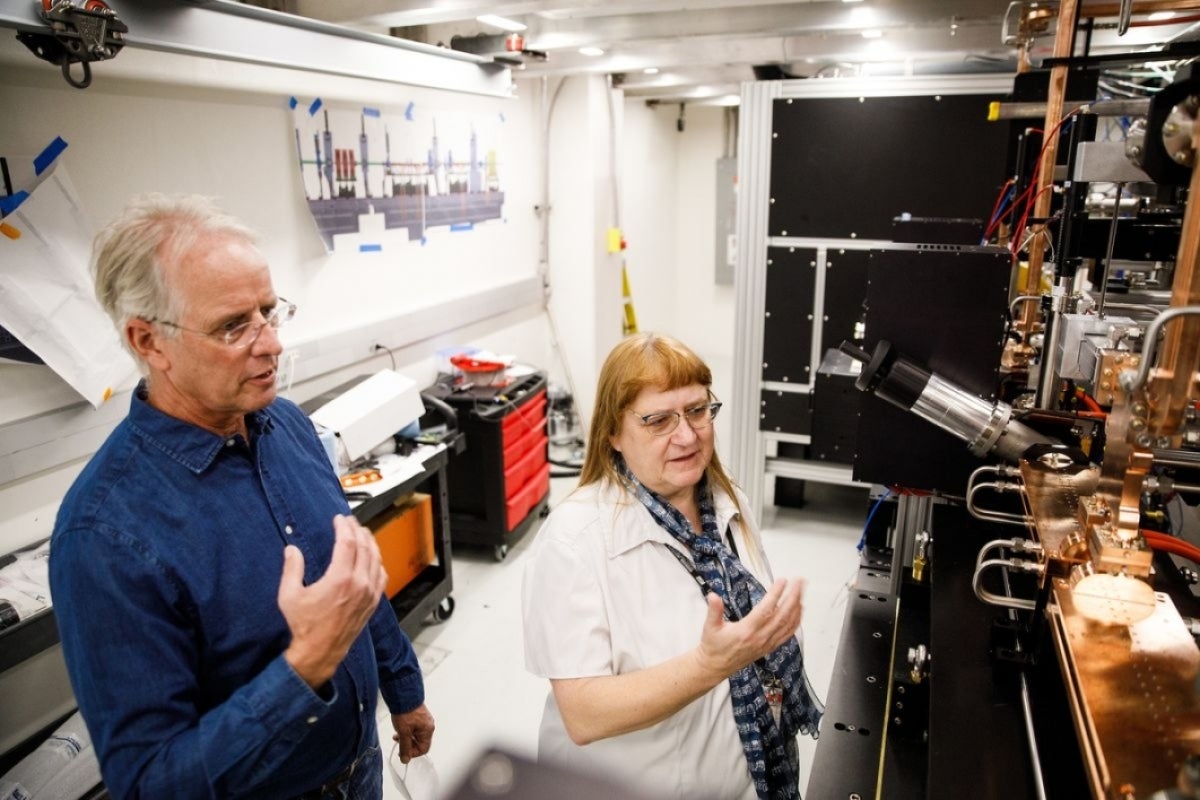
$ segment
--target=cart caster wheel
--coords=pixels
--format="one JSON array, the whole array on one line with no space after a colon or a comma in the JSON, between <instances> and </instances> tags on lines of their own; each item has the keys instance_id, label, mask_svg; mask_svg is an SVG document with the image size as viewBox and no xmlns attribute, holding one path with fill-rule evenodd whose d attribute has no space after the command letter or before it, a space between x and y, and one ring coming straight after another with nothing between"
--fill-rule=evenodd
<instances>
[{"instance_id":1,"label":"cart caster wheel","mask_svg":"<svg viewBox=\"0 0 1200 800\"><path fill-rule=\"evenodd\" d=\"M550 508L548 504L542 506L539 512L539 517L544 519L548 516L550 512Z\"/></svg>"},{"instance_id":2,"label":"cart caster wheel","mask_svg":"<svg viewBox=\"0 0 1200 800\"><path fill-rule=\"evenodd\" d=\"M449 619L453 614L455 607L455 599L451 596L447 596L433 609L433 616L437 622L443 622Z\"/></svg>"},{"instance_id":3,"label":"cart caster wheel","mask_svg":"<svg viewBox=\"0 0 1200 800\"><path fill-rule=\"evenodd\" d=\"M508 546L505 544L501 544L494 547L493 552L494 559L498 562L504 561L506 559L508 552Z\"/></svg>"}]
</instances>

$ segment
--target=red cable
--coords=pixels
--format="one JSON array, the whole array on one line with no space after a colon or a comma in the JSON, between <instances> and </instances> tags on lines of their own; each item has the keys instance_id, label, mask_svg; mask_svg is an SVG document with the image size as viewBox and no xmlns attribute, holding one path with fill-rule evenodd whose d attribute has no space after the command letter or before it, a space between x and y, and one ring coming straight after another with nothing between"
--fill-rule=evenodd
<instances>
[{"instance_id":1,"label":"red cable","mask_svg":"<svg viewBox=\"0 0 1200 800\"><path fill-rule=\"evenodd\" d=\"M1082 107L1077 107L1063 116L1045 137L1036 162L1029 186L1030 190L1037 185L1043 157L1049 145L1065 122L1080 111ZM1051 182L1028 201L1020 226L1016 229L1012 241L1014 258L1018 256L1025 223L1037 201L1038 197L1047 189L1053 187L1053 182ZM1039 129L1030 129L1031 133Z\"/></svg>"},{"instance_id":2,"label":"red cable","mask_svg":"<svg viewBox=\"0 0 1200 800\"><path fill-rule=\"evenodd\" d=\"M1076 387L1076 395L1085 406L1091 411L1104 416L1107 416L1096 400L1089 395L1081 388Z\"/></svg>"},{"instance_id":3,"label":"red cable","mask_svg":"<svg viewBox=\"0 0 1200 800\"><path fill-rule=\"evenodd\" d=\"M1019 254L1021 246L1021 241L1024 237L1024 232L1027 221L1037 201L1041 194L1053 188L1053 184L1049 184L1042 188L1037 194L1027 202L1025 210L1018 225L1014 230L1014 235L1010 243L1014 246L1014 256Z\"/></svg>"},{"instance_id":4,"label":"red cable","mask_svg":"<svg viewBox=\"0 0 1200 800\"><path fill-rule=\"evenodd\" d=\"M1142 529L1140 532L1153 549L1172 553L1188 559L1200 565L1200 548L1178 538L1159 532Z\"/></svg>"},{"instance_id":5,"label":"red cable","mask_svg":"<svg viewBox=\"0 0 1200 800\"><path fill-rule=\"evenodd\" d=\"M1019 204L1023 202L1026 196L1033 187L1028 187L1022 194L1011 201L1007 207L990 225L985 236L990 237L1006 219L1011 219L1017 210Z\"/></svg>"},{"instance_id":6,"label":"red cable","mask_svg":"<svg viewBox=\"0 0 1200 800\"><path fill-rule=\"evenodd\" d=\"M999 220L997 214L1003 201L1008 188L1015 182L1010 178L1003 184L995 202L989 218L991 221L988 228L985 232L985 240L990 237L991 233L998 224Z\"/></svg>"}]
</instances>

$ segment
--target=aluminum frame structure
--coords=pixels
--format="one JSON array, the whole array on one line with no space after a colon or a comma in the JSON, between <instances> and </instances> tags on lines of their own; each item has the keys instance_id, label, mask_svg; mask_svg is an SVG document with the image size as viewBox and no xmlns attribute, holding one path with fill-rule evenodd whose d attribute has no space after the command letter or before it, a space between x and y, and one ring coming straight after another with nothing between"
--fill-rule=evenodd
<instances>
[{"instance_id":1,"label":"aluminum frame structure","mask_svg":"<svg viewBox=\"0 0 1200 800\"><path fill-rule=\"evenodd\" d=\"M836 484L866 486L853 480L851 467L780 457L771 453L779 442L808 444L810 437L759 430L761 392L765 389L790 392L811 393L816 376L814 368L807 383L764 382L762 375L767 260L768 247L795 247L816 248L818 265L824 263L830 250L872 249L886 243L874 240L768 236L774 101L783 99L923 96L1011 92L1013 75L1006 74L923 76L870 79L860 78L747 82L741 85L738 154L739 192L736 229L738 243L735 282L736 323L733 407L744 410L733 418L731 467L757 514L761 516L767 475ZM813 365L818 364L827 344L822 341L823 270L818 270L813 319Z\"/></svg>"}]
</instances>

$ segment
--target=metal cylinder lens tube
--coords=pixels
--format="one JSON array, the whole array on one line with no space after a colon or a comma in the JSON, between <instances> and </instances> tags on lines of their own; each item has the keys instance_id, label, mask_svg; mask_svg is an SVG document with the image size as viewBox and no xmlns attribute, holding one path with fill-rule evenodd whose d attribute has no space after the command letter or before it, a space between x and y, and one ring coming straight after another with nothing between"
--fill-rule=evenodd
<instances>
[{"instance_id":1,"label":"metal cylinder lens tube","mask_svg":"<svg viewBox=\"0 0 1200 800\"><path fill-rule=\"evenodd\" d=\"M1002 402L989 402L942 378L897 353L888 341L880 341L871 355L846 341L839 349L865 364L855 386L861 391L867 391L900 408L908 410L968 443L970 451L978 457L993 454L1015 462L1032 445L1057 443L1011 418L1012 407Z\"/></svg>"}]
</instances>

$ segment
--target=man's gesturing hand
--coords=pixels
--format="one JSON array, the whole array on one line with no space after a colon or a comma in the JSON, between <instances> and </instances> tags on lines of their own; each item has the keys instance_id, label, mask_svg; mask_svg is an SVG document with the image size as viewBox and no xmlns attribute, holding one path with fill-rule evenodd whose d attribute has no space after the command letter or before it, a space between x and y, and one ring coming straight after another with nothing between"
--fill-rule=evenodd
<instances>
[{"instance_id":1,"label":"man's gesturing hand","mask_svg":"<svg viewBox=\"0 0 1200 800\"><path fill-rule=\"evenodd\" d=\"M378 605L386 583L386 574L382 566L380 554L372 533L351 516L336 516L333 521L335 541L330 565L323 576L309 586L304 585L305 557L297 547L290 545L285 548L283 569L277 601L293 636L284 656L299 676L315 689L330 679Z\"/></svg>"}]
</instances>

